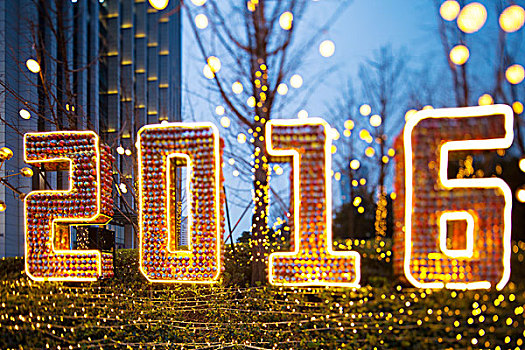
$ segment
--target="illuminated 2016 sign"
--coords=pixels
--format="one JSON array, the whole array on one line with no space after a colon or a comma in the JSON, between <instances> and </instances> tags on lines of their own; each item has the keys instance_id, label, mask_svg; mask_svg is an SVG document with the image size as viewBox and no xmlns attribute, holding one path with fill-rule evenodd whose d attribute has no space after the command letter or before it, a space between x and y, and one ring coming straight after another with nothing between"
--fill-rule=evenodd
<instances>
[{"instance_id":1,"label":"illuminated 2016 sign","mask_svg":"<svg viewBox=\"0 0 525 350\"><path fill-rule=\"evenodd\" d=\"M331 225L332 212L331 175L331 145L330 126L323 120L315 117L308 120L271 120L266 125L266 141L267 149L272 161L292 161L293 221L294 225L293 252L275 252L269 256L269 280L271 284L296 286L315 285L355 287L359 284L360 274L360 255L356 252L333 251Z\"/></svg>"},{"instance_id":2,"label":"illuminated 2016 sign","mask_svg":"<svg viewBox=\"0 0 525 350\"><path fill-rule=\"evenodd\" d=\"M396 231L394 237L395 269L398 274L403 274L410 283L419 288L481 289L493 287L502 289L510 278L511 222L512 194L507 184L500 178L478 178L448 179L449 152L502 149L510 147L513 139L513 113L510 107L502 105L421 111L408 121L403 132L403 148L399 147L399 156L405 156L396 171L396 186L401 198L395 203Z\"/></svg>"},{"instance_id":3,"label":"illuminated 2016 sign","mask_svg":"<svg viewBox=\"0 0 525 350\"><path fill-rule=\"evenodd\" d=\"M510 227L511 193L504 181L496 178L448 179L448 152L508 148L512 141L512 112L509 106L499 106L422 111L406 124L398 155L404 155L396 170L396 186L402 200L396 201L395 213L398 220L394 240L394 269L416 287L475 289L495 286L500 289L507 283L510 273ZM216 127L208 123L170 123L143 127L139 132L140 270L151 282L210 283L217 281L222 268L222 247L223 225L219 136ZM51 132L25 135L25 153L27 163L40 163L49 168L69 162L71 183L69 191L35 191L26 197L26 269L30 277L37 280L92 280L112 273L109 267L110 257L95 251L72 251L64 249L59 236L71 224L102 224L109 220L112 202L110 196L111 185L109 155L106 149L99 146L98 137L92 132ZM272 161L292 161L292 182L294 230L292 252L276 252L269 256L269 279L271 284L299 286L357 286L360 278L360 258L357 252L333 251L331 237L331 139L327 122L316 118L308 120L271 120L266 127L266 146ZM181 166L187 168L189 250L178 250L174 239L176 211L172 196L174 169Z\"/></svg>"},{"instance_id":4,"label":"illuminated 2016 sign","mask_svg":"<svg viewBox=\"0 0 525 350\"><path fill-rule=\"evenodd\" d=\"M25 269L28 276L34 280L65 281L93 281L101 277L109 277L113 275L112 254L101 253L97 250L69 250L69 226L76 224L105 224L111 219L113 202L111 195L112 177L112 157L107 146L101 146L97 135L90 131L59 131L61 132L29 133L24 136L24 155L26 163L43 166L44 170L69 170L69 190L46 190L30 192L24 199L26 220L25 233Z\"/></svg>"}]
</instances>

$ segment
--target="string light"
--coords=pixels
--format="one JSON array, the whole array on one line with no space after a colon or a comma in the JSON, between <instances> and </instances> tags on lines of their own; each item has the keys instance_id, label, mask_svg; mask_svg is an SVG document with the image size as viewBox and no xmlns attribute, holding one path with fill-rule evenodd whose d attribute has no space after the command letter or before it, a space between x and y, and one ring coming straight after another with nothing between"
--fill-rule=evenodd
<instances>
[{"instance_id":1,"label":"string light","mask_svg":"<svg viewBox=\"0 0 525 350\"><path fill-rule=\"evenodd\" d=\"M322 56L327 58L332 56L335 52L335 44L330 40L326 40L322 42L321 43L319 47L319 51Z\"/></svg>"},{"instance_id":2,"label":"string light","mask_svg":"<svg viewBox=\"0 0 525 350\"><path fill-rule=\"evenodd\" d=\"M35 60L31 58L26 61L26 65L29 70L33 73L39 73L41 69L40 64Z\"/></svg>"},{"instance_id":3,"label":"string light","mask_svg":"<svg viewBox=\"0 0 525 350\"><path fill-rule=\"evenodd\" d=\"M481 3L477 2L472 2L463 7L457 19L457 22L459 29L466 33L473 33L479 31L484 25L486 21L487 17L487 12L485 7Z\"/></svg>"},{"instance_id":4,"label":"string light","mask_svg":"<svg viewBox=\"0 0 525 350\"><path fill-rule=\"evenodd\" d=\"M291 12L287 11L283 13L282 13L279 19L279 23L280 27L284 30L290 30L292 27L293 19L293 15Z\"/></svg>"},{"instance_id":5,"label":"string light","mask_svg":"<svg viewBox=\"0 0 525 350\"><path fill-rule=\"evenodd\" d=\"M505 32L510 33L515 32L522 28L525 22L525 10L521 6L517 5L512 5L508 7L500 14L499 21L500 26Z\"/></svg>"},{"instance_id":6,"label":"string light","mask_svg":"<svg viewBox=\"0 0 525 350\"><path fill-rule=\"evenodd\" d=\"M518 64L515 64L508 67L505 72L505 75L508 82L514 85L521 83L524 80L525 76L525 72L524 67Z\"/></svg>"},{"instance_id":7,"label":"string light","mask_svg":"<svg viewBox=\"0 0 525 350\"><path fill-rule=\"evenodd\" d=\"M290 80L290 84L292 87L297 89L301 87L303 83L303 79L300 74L295 74L291 76Z\"/></svg>"},{"instance_id":8,"label":"string light","mask_svg":"<svg viewBox=\"0 0 525 350\"><path fill-rule=\"evenodd\" d=\"M460 11L460 6L458 2L454 0L448 0L444 2L443 2L440 7L440 14L443 19L447 21L452 21L456 19Z\"/></svg>"},{"instance_id":9,"label":"string light","mask_svg":"<svg viewBox=\"0 0 525 350\"><path fill-rule=\"evenodd\" d=\"M149 0L149 3L154 9L159 10L163 10L168 6L169 0Z\"/></svg>"},{"instance_id":10,"label":"string light","mask_svg":"<svg viewBox=\"0 0 525 350\"><path fill-rule=\"evenodd\" d=\"M469 51L467 47L463 45L457 45L451 49L449 56L451 61L455 64L458 65L462 65L466 63L469 57Z\"/></svg>"},{"instance_id":11,"label":"string light","mask_svg":"<svg viewBox=\"0 0 525 350\"><path fill-rule=\"evenodd\" d=\"M195 25L200 29L204 29L208 27L209 22L207 16L204 14L199 14L195 16Z\"/></svg>"},{"instance_id":12,"label":"string light","mask_svg":"<svg viewBox=\"0 0 525 350\"><path fill-rule=\"evenodd\" d=\"M22 119L26 119L27 120L31 118L31 116L30 112L25 109L20 109L19 114Z\"/></svg>"}]
</instances>

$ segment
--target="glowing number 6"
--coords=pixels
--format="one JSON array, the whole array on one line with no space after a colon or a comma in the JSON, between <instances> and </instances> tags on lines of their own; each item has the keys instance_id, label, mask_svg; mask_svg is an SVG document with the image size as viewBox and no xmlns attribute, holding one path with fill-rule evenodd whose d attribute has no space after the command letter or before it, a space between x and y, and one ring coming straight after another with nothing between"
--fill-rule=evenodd
<instances>
[{"instance_id":1,"label":"glowing number 6","mask_svg":"<svg viewBox=\"0 0 525 350\"><path fill-rule=\"evenodd\" d=\"M331 220L332 216L331 187L331 145L330 126L321 118L310 118L306 121L298 120L270 120L266 126L266 144L268 152L273 161L292 161L293 182L294 252L276 252L269 256L269 280L271 284L297 286L332 286L357 287L360 279L360 255L353 251L333 251L332 244Z\"/></svg>"},{"instance_id":2,"label":"glowing number 6","mask_svg":"<svg viewBox=\"0 0 525 350\"><path fill-rule=\"evenodd\" d=\"M147 125L138 131L139 149L139 194L140 216L139 220L140 232L140 269L144 276L152 282L205 283L213 283L218 279L222 266L222 248L223 226L221 199L221 167L218 130L212 123L172 123L160 125ZM176 229L173 225L176 210L172 210L170 193L173 164L187 167L187 178L186 187L188 211L188 250L176 250L176 245L174 241Z\"/></svg>"},{"instance_id":3,"label":"glowing number 6","mask_svg":"<svg viewBox=\"0 0 525 350\"><path fill-rule=\"evenodd\" d=\"M101 252L97 250L69 250L69 226L76 224L106 224L112 216L112 199L111 194L112 178L111 155L107 146L101 146L97 135L90 131L59 131L42 133L29 133L24 136L24 156L27 164L42 164L46 170L56 170L69 169L69 179L70 185L68 190L52 190L32 191L24 199L26 220L25 233L25 271L31 279L39 281L94 281L100 277L108 277L113 275L112 264L112 254Z\"/></svg>"},{"instance_id":4,"label":"glowing number 6","mask_svg":"<svg viewBox=\"0 0 525 350\"><path fill-rule=\"evenodd\" d=\"M421 111L408 121L403 132L405 175L405 194L404 273L408 281L418 288L435 288L470 289L489 288L494 285L499 289L504 287L510 277L510 239L512 194L509 187L501 178L490 178L449 179L447 174L450 151L503 149L510 147L513 139L513 113L510 107L503 105L489 106ZM449 241L463 241L460 247L448 247ZM448 231L453 226L460 229ZM434 161L436 154L440 159ZM452 237L447 239L452 231Z\"/></svg>"}]
</instances>

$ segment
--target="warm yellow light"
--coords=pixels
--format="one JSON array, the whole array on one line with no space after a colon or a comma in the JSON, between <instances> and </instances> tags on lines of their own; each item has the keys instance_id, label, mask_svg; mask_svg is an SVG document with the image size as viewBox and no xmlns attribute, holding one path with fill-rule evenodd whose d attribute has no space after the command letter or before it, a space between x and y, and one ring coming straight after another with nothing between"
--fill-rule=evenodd
<instances>
[{"instance_id":1,"label":"warm yellow light","mask_svg":"<svg viewBox=\"0 0 525 350\"><path fill-rule=\"evenodd\" d=\"M512 107L515 113L519 115L519 114L523 113L524 107L522 103L518 101L514 101L516 102L513 102Z\"/></svg>"},{"instance_id":2,"label":"warm yellow light","mask_svg":"<svg viewBox=\"0 0 525 350\"><path fill-rule=\"evenodd\" d=\"M254 96L250 96L247 100L247 104L248 106L253 108L254 106L255 108L256 102L255 98Z\"/></svg>"},{"instance_id":3,"label":"warm yellow light","mask_svg":"<svg viewBox=\"0 0 525 350\"><path fill-rule=\"evenodd\" d=\"M340 134L336 128L331 128L331 135L333 140L338 140L340 138Z\"/></svg>"},{"instance_id":4,"label":"warm yellow light","mask_svg":"<svg viewBox=\"0 0 525 350\"><path fill-rule=\"evenodd\" d=\"M408 121L417 111L415 109L412 109L408 110L405 114L405 121Z\"/></svg>"},{"instance_id":5,"label":"warm yellow light","mask_svg":"<svg viewBox=\"0 0 525 350\"><path fill-rule=\"evenodd\" d=\"M354 128L355 124L353 120L352 120L349 119L344 122L344 127L349 130L352 130Z\"/></svg>"},{"instance_id":6,"label":"warm yellow light","mask_svg":"<svg viewBox=\"0 0 525 350\"><path fill-rule=\"evenodd\" d=\"M291 12L287 11L282 14L281 15L279 19L279 23L282 29L286 30L290 30L292 27L293 19L293 15Z\"/></svg>"},{"instance_id":7,"label":"warm yellow light","mask_svg":"<svg viewBox=\"0 0 525 350\"><path fill-rule=\"evenodd\" d=\"M394 200L397 198L397 194L394 192L393 191L390 195L391 199Z\"/></svg>"},{"instance_id":8,"label":"warm yellow light","mask_svg":"<svg viewBox=\"0 0 525 350\"><path fill-rule=\"evenodd\" d=\"M125 151L125 155L127 156L131 156L132 153L130 149L126 149Z\"/></svg>"},{"instance_id":9,"label":"warm yellow light","mask_svg":"<svg viewBox=\"0 0 525 350\"><path fill-rule=\"evenodd\" d=\"M282 95L286 95L288 91L288 86L284 83L282 83L278 85L277 90L278 94Z\"/></svg>"},{"instance_id":10,"label":"warm yellow light","mask_svg":"<svg viewBox=\"0 0 525 350\"><path fill-rule=\"evenodd\" d=\"M331 147L331 153L334 154L337 152L337 149L336 145L332 144Z\"/></svg>"},{"instance_id":11,"label":"warm yellow light","mask_svg":"<svg viewBox=\"0 0 525 350\"><path fill-rule=\"evenodd\" d=\"M340 172L336 172L334 175L334 177L336 181L340 181L341 179L341 174Z\"/></svg>"},{"instance_id":12,"label":"warm yellow light","mask_svg":"<svg viewBox=\"0 0 525 350\"><path fill-rule=\"evenodd\" d=\"M207 28L208 24L208 19L206 15L204 14L199 14L195 16L195 23L198 29L203 29Z\"/></svg>"},{"instance_id":13,"label":"warm yellow light","mask_svg":"<svg viewBox=\"0 0 525 350\"><path fill-rule=\"evenodd\" d=\"M365 178L361 178L359 181L359 182L361 185L365 185L367 181L366 180Z\"/></svg>"},{"instance_id":14,"label":"warm yellow light","mask_svg":"<svg viewBox=\"0 0 525 350\"><path fill-rule=\"evenodd\" d=\"M119 185L120 191L124 194L128 192L127 187L125 183L120 183Z\"/></svg>"},{"instance_id":15,"label":"warm yellow light","mask_svg":"<svg viewBox=\"0 0 525 350\"><path fill-rule=\"evenodd\" d=\"M320 43L319 50L320 54L324 57L330 57L334 54L335 50L335 44L330 40L326 40Z\"/></svg>"},{"instance_id":16,"label":"warm yellow light","mask_svg":"<svg viewBox=\"0 0 525 350\"><path fill-rule=\"evenodd\" d=\"M352 185L353 187L357 187L359 185L358 181L354 179L353 181L352 179Z\"/></svg>"},{"instance_id":17,"label":"warm yellow light","mask_svg":"<svg viewBox=\"0 0 525 350\"><path fill-rule=\"evenodd\" d=\"M4 201L0 200L0 212L4 212L6 209L6 205Z\"/></svg>"},{"instance_id":18,"label":"warm yellow light","mask_svg":"<svg viewBox=\"0 0 525 350\"><path fill-rule=\"evenodd\" d=\"M29 70L33 73L39 73L41 68L39 63L35 60L31 58L26 61L26 65Z\"/></svg>"},{"instance_id":19,"label":"warm yellow light","mask_svg":"<svg viewBox=\"0 0 525 350\"><path fill-rule=\"evenodd\" d=\"M359 169L360 165L360 161L358 159L355 159L351 160L350 164L350 168L354 170L355 170Z\"/></svg>"},{"instance_id":20,"label":"warm yellow light","mask_svg":"<svg viewBox=\"0 0 525 350\"><path fill-rule=\"evenodd\" d=\"M524 203L525 201L525 189L521 188L516 191L516 198L517 198L519 202Z\"/></svg>"},{"instance_id":21,"label":"warm yellow light","mask_svg":"<svg viewBox=\"0 0 525 350\"><path fill-rule=\"evenodd\" d=\"M308 118L308 113L307 111L303 109L304 110L300 110L297 115L299 119L304 119Z\"/></svg>"},{"instance_id":22,"label":"warm yellow light","mask_svg":"<svg viewBox=\"0 0 525 350\"><path fill-rule=\"evenodd\" d=\"M374 156L375 152L374 148L370 147L367 147L365 151L365 155L368 157L370 157Z\"/></svg>"},{"instance_id":23,"label":"warm yellow light","mask_svg":"<svg viewBox=\"0 0 525 350\"><path fill-rule=\"evenodd\" d=\"M20 109L19 114L21 118L26 119L26 120L31 118L31 116L30 112L25 109Z\"/></svg>"},{"instance_id":24,"label":"warm yellow light","mask_svg":"<svg viewBox=\"0 0 525 350\"><path fill-rule=\"evenodd\" d=\"M298 74L294 74L290 79L290 85L294 88L299 88L302 86L303 82L303 78Z\"/></svg>"},{"instance_id":25,"label":"warm yellow light","mask_svg":"<svg viewBox=\"0 0 525 350\"><path fill-rule=\"evenodd\" d=\"M382 122L382 118L379 115L375 114L371 116L369 121L371 126L375 127L379 127L380 126Z\"/></svg>"},{"instance_id":26,"label":"warm yellow light","mask_svg":"<svg viewBox=\"0 0 525 350\"><path fill-rule=\"evenodd\" d=\"M474 2L467 5L463 8L459 14L457 21L458 26L463 32L468 33L472 33L476 32L482 28L486 21L487 17L487 13L486 9L482 4L477 2Z\"/></svg>"},{"instance_id":27,"label":"warm yellow light","mask_svg":"<svg viewBox=\"0 0 525 350\"><path fill-rule=\"evenodd\" d=\"M371 111L371 106L367 104L364 104L360 106L359 111L362 116L366 116L370 115Z\"/></svg>"},{"instance_id":28,"label":"warm yellow light","mask_svg":"<svg viewBox=\"0 0 525 350\"><path fill-rule=\"evenodd\" d=\"M204 76L208 79L212 79L216 76L215 75L209 65L205 64L203 68L203 72Z\"/></svg>"},{"instance_id":29,"label":"warm yellow light","mask_svg":"<svg viewBox=\"0 0 525 350\"><path fill-rule=\"evenodd\" d=\"M246 139L246 135L243 133L239 133L237 137L237 141L241 144L244 144L245 143L247 138Z\"/></svg>"},{"instance_id":30,"label":"warm yellow light","mask_svg":"<svg viewBox=\"0 0 525 350\"><path fill-rule=\"evenodd\" d=\"M125 149L121 146L118 146L117 148L117 152L119 155L123 155L125 153Z\"/></svg>"},{"instance_id":31,"label":"warm yellow light","mask_svg":"<svg viewBox=\"0 0 525 350\"><path fill-rule=\"evenodd\" d=\"M226 116L223 116L220 121L222 127L227 128L229 127L231 122L230 123L230 119Z\"/></svg>"},{"instance_id":32,"label":"warm yellow light","mask_svg":"<svg viewBox=\"0 0 525 350\"><path fill-rule=\"evenodd\" d=\"M525 172L525 158L521 158L519 161L519 167L522 172Z\"/></svg>"},{"instance_id":33,"label":"warm yellow light","mask_svg":"<svg viewBox=\"0 0 525 350\"><path fill-rule=\"evenodd\" d=\"M426 105L421 109L424 110L430 110L434 109L432 105Z\"/></svg>"},{"instance_id":34,"label":"warm yellow light","mask_svg":"<svg viewBox=\"0 0 525 350\"><path fill-rule=\"evenodd\" d=\"M235 164L235 160L232 158L231 157L228 161L229 164L233 166Z\"/></svg>"},{"instance_id":35,"label":"warm yellow light","mask_svg":"<svg viewBox=\"0 0 525 350\"><path fill-rule=\"evenodd\" d=\"M484 94L480 96L478 100L478 104L481 106L490 105L494 104L494 102L492 96L489 94Z\"/></svg>"},{"instance_id":36,"label":"warm yellow light","mask_svg":"<svg viewBox=\"0 0 525 350\"><path fill-rule=\"evenodd\" d=\"M366 141L366 140L371 138L371 136L367 129L363 129L359 132L359 136L361 139Z\"/></svg>"},{"instance_id":37,"label":"warm yellow light","mask_svg":"<svg viewBox=\"0 0 525 350\"><path fill-rule=\"evenodd\" d=\"M522 28L525 22L525 10L521 6L517 5L513 5L506 8L501 14L499 18L499 23L501 28L506 32L514 32Z\"/></svg>"},{"instance_id":38,"label":"warm yellow light","mask_svg":"<svg viewBox=\"0 0 525 350\"><path fill-rule=\"evenodd\" d=\"M469 51L467 47L463 45L458 45L451 49L451 50L449 55L450 59L453 63L457 65L461 65L465 64L469 57Z\"/></svg>"},{"instance_id":39,"label":"warm yellow light","mask_svg":"<svg viewBox=\"0 0 525 350\"><path fill-rule=\"evenodd\" d=\"M274 167L274 171L277 175L281 175L283 174L283 170L279 165L275 165Z\"/></svg>"},{"instance_id":40,"label":"warm yellow light","mask_svg":"<svg viewBox=\"0 0 525 350\"><path fill-rule=\"evenodd\" d=\"M350 137L351 135L351 131L347 129L346 128L343 132L344 136L346 137Z\"/></svg>"},{"instance_id":41,"label":"warm yellow light","mask_svg":"<svg viewBox=\"0 0 525 350\"><path fill-rule=\"evenodd\" d=\"M356 197L355 197L353 201L353 205L357 207L358 206L361 204L362 200L362 198L358 196Z\"/></svg>"},{"instance_id":42,"label":"warm yellow light","mask_svg":"<svg viewBox=\"0 0 525 350\"><path fill-rule=\"evenodd\" d=\"M395 153L395 150L392 148L391 147L388 151L388 156L393 157L394 157Z\"/></svg>"},{"instance_id":43,"label":"warm yellow light","mask_svg":"<svg viewBox=\"0 0 525 350\"><path fill-rule=\"evenodd\" d=\"M191 0L192 3L196 6L203 6L206 2L208 0Z\"/></svg>"},{"instance_id":44,"label":"warm yellow light","mask_svg":"<svg viewBox=\"0 0 525 350\"><path fill-rule=\"evenodd\" d=\"M0 147L0 160L10 160L13 155L13 154L12 150L6 147L2 147L1 149Z\"/></svg>"},{"instance_id":45,"label":"warm yellow light","mask_svg":"<svg viewBox=\"0 0 525 350\"><path fill-rule=\"evenodd\" d=\"M221 63L219 59L215 56L209 56L207 60L208 65L213 73L216 73L220 71L221 67Z\"/></svg>"},{"instance_id":46,"label":"warm yellow light","mask_svg":"<svg viewBox=\"0 0 525 350\"><path fill-rule=\"evenodd\" d=\"M383 163L387 164L389 160L388 156L384 155L386 156L384 156L381 158Z\"/></svg>"},{"instance_id":47,"label":"warm yellow light","mask_svg":"<svg viewBox=\"0 0 525 350\"><path fill-rule=\"evenodd\" d=\"M215 113L220 116L224 115L225 111L225 109L222 105L218 105L215 109Z\"/></svg>"},{"instance_id":48,"label":"warm yellow light","mask_svg":"<svg viewBox=\"0 0 525 350\"><path fill-rule=\"evenodd\" d=\"M239 94L243 92L243 85L238 81L237 81L232 84L232 90L235 94Z\"/></svg>"},{"instance_id":49,"label":"warm yellow light","mask_svg":"<svg viewBox=\"0 0 525 350\"><path fill-rule=\"evenodd\" d=\"M33 172L31 168L27 167L23 167L20 171L22 175L22 176L27 177L31 177L33 176Z\"/></svg>"},{"instance_id":50,"label":"warm yellow light","mask_svg":"<svg viewBox=\"0 0 525 350\"><path fill-rule=\"evenodd\" d=\"M508 82L514 85L521 83L524 79L525 75L525 72L524 67L518 64L515 64L510 66L506 69L505 75Z\"/></svg>"},{"instance_id":51,"label":"warm yellow light","mask_svg":"<svg viewBox=\"0 0 525 350\"><path fill-rule=\"evenodd\" d=\"M232 173L234 175L232 176L238 177L240 173L239 172L239 171L235 169Z\"/></svg>"},{"instance_id":52,"label":"warm yellow light","mask_svg":"<svg viewBox=\"0 0 525 350\"><path fill-rule=\"evenodd\" d=\"M163 10L168 6L169 0L149 0L149 4L154 8L157 10Z\"/></svg>"},{"instance_id":53,"label":"warm yellow light","mask_svg":"<svg viewBox=\"0 0 525 350\"><path fill-rule=\"evenodd\" d=\"M364 213L364 208L362 207L358 207L358 211L360 214Z\"/></svg>"},{"instance_id":54,"label":"warm yellow light","mask_svg":"<svg viewBox=\"0 0 525 350\"><path fill-rule=\"evenodd\" d=\"M458 2L454 0L448 0L444 2L443 2L441 6L440 7L440 14L443 19L447 21L451 21L457 18L458 15L460 11L460 6Z\"/></svg>"}]
</instances>

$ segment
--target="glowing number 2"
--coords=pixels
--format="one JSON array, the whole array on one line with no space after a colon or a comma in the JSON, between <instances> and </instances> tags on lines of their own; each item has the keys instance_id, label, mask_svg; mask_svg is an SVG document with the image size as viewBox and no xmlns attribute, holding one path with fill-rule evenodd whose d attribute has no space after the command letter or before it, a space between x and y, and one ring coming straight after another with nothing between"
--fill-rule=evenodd
<instances>
[{"instance_id":1,"label":"glowing number 2","mask_svg":"<svg viewBox=\"0 0 525 350\"><path fill-rule=\"evenodd\" d=\"M138 134L139 146L140 254L140 268L145 277L152 282L206 283L213 283L218 279L222 266L222 251L223 223L220 191L221 187L219 138L218 129L211 123L172 123L160 125L149 125L140 129ZM171 162L187 167L187 180L186 185L188 209L188 250L176 250L176 246L173 242L176 230L173 226L176 210L170 210Z\"/></svg>"},{"instance_id":2,"label":"glowing number 2","mask_svg":"<svg viewBox=\"0 0 525 350\"><path fill-rule=\"evenodd\" d=\"M507 184L500 178L482 178L448 179L449 152L454 151L502 149L510 147L513 139L513 113L510 107L502 105L421 111L408 120L403 133L405 174L405 196L404 275L415 287L426 288L475 289L489 288L494 284L498 290L504 287L510 277L510 239L512 194ZM461 247L447 247L448 230L462 222L461 229L451 230L454 234L448 241L462 241ZM433 160L437 153L439 158L437 163Z\"/></svg>"},{"instance_id":3,"label":"glowing number 2","mask_svg":"<svg viewBox=\"0 0 525 350\"><path fill-rule=\"evenodd\" d=\"M271 284L298 286L334 286L357 287L360 279L360 255L353 251L333 251L332 246L331 220L332 216L331 187L331 145L330 126L321 118L311 118L307 121L297 120L270 120L266 126L266 144L269 155L276 161L288 161L292 159L293 184L294 252L273 252L269 258L269 280Z\"/></svg>"},{"instance_id":4,"label":"glowing number 2","mask_svg":"<svg viewBox=\"0 0 525 350\"><path fill-rule=\"evenodd\" d=\"M27 275L33 280L42 281L94 281L100 277L108 277L113 275L112 264L112 254L101 252L97 250L68 250L69 242L69 225L79 224L104 225L111 219L113 202L111 197L112 173L111 161L112 157L107 146L101 146L97 135L90 131L61 131L42 133L29 133L24 136L24 156L27 164L42 164L46 170L69 169L70 186L68 190L46 190L30 192L25 198L25 243L26 255L25 267Z\"/></svg>"}]
</instances>

